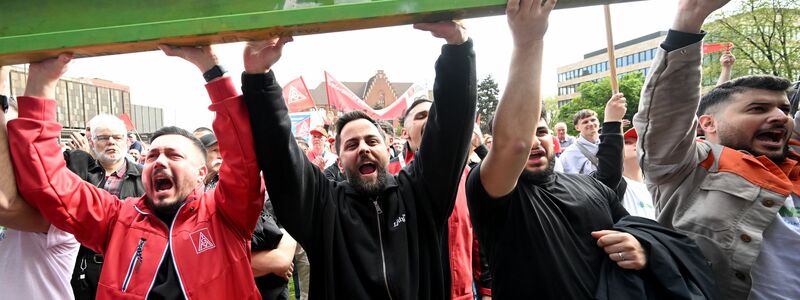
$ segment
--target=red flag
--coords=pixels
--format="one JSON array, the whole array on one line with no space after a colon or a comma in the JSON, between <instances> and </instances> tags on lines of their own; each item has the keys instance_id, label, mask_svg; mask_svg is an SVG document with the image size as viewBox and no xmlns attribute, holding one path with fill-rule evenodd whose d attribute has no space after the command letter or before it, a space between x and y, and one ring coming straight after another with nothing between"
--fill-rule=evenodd
<instances>
[{"instance_id":1,"label":"red flag","mask_svg":"<svg viewBox=\"0 0 800 300\"><path fill-rule=\"evenodd\" d=\"M135 127L132 122L130 118L127 113L123 113L118 117L125 123L127 131L131 131L135 129Z\"/></svg>"},{"instance_id":2,"label":"red flag","mask_svg":"<svg viewBox=\"0 0 800 300\"><path fill-rule=\"evenodd\" d=\"M293 80L283 87L283 96L290 112L300 112L315 107L315 103L306 86L302 77L298 77L297 79Z\"/></svg>"},{"instance_id":3,"label":"red flag","mask_svg":"<svg viewBox=\"0 0 800 300\"><path fill-rule=\"evenodd\" d=\"M711 53L730 50L733 46L733 43L729 42L725 43L711 44L704 44L703 47L703 54Z\"/></svg>"},{"instance_id":4,"label":"red flag","mask_svg":"<svg viewBox=\"0 0 800 300\"><path fill-rule=\"evenodd\" d=\"M373 110L370 106L351 91L345 86L332 77L329 73L325 72L326 86L326 90L328 97L329 106L344 112L358 110L363 111L373 118L380 120L393 120L401 117L405 111L415 95L425 91L421 85L416 84L411 87L400 97L388 106L379 110Z\"/></svg>"}]
</instances>

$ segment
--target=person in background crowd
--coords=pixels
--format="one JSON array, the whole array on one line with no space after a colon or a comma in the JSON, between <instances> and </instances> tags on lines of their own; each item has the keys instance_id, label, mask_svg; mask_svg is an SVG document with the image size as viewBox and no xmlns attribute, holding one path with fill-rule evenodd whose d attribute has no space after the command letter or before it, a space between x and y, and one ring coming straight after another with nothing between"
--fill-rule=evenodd
<instances>
[{"instance_id":1,"label":"person in background crowd","mask_svg":"<svg viewBox=\"0 0 800 300\"><path fill-rule=\"evenodd\" d=\"M477 85L473 47L462 25L456 22L441 22L430 24L416 24L416 28L430 31L447 42L436 64L435 102L413 165L396 176L387 175L388 147L377 123L361 111L348 112L337 120L337 147L348 181L339 183L328 180L291 141L292 136L285 102L269 63L256 71L264 74L244 76L243 82L259 84L243 90L251 115L259 161L276 215L286 229L306 250L312 266L309 298L332 299L444 299L448 293L440 248L445 223L454 202L460 175L466 161L477 99Z\"/></svg>"},{"instance_id":2,"label":"person in background crowd","mask_svg":"<svg viewBox=\"0 0 800 300\"><path fill-rule=\"evenodd\" d=\"M214 133L210 128L204 127L198 127L192 132L193 136L199 139L200 138L206 135L210 134L214 134Z\"/></svg>"},{"instance_id":3,"label":"person in background crowd","mask_svg":"<svg viewBox=\"0 0 800 300\"><path fill-rule=\"evenodd\" d=\"M269 300L289 300L288 282L293 276L294 266L292 262L296 252L297 242L281 228L274 216L274 210L267 194L265 194L265 201L260 220L257 224L251 240L251 264L255 278L255 282L261 294L262 299ZM294 288L299 289L299 285Z\"/></svg>"},{"instance_id":4,"label":"person in background crowd","mask_svg":"<svg viewBox=\"0 0 800 300\"><path fill-rule=\"evenodd\" d=\"M560 147L561 151L556 152L556 157L560 156L563 151L570 146L575 142L575 137L569 135L568 132L566 123L562 122L558 122L555 126L555 130L558 143L559 147Z\"/></svg>"},{"instance_id":5,"label":"person in background crowd","mask_svg":"<svg viewBox=\"0 0 800 300\"><path fill-rule=\"evenodd\" d=\"M491 134L485 134L483 144L490 150L491 150L493 142L493 138Z\"/></svg>"},{"instance_id":6,"label":"person in background crowd","mask_svg":"<svg viewBox=\"0 0 800 300\"><path fill-rule=\"evenodd\" d=\"M78 252L79 246L73 235L59 229L46 220L37 210L18 195L8 142L6 122L17 116L17 102L0 94L4 109L0 113L0 165L4 166L0 170L0 271L0 290L3 298L12 299L75 299L69 282ZM0 93L8 81L8 67L1 67L0 72Z\"/></svg>"},{"instance_id":7,"label":"person in background crowd","mask_svg":"<svg viewBox=\"0 0 800 300\"><path fill-rule=\"evenodd\" d=\"M573 119L573 123L580 134L573 144L563 150L562 155L559 157L564 169L564 173L589 175L597 170L598 162L596 155L598 150L599 140L599 132L600 124L597 117L597 113L589 109L584 109L575 113Z\"/></svg>"},{"instance_id":8,"label":"person in background crowd","mask_svg":"<svg viewBox=\"0 0 800 300\"><path fill-rule=\"evenodd\" d=\"M640 168L636 149L638 138L637 132L633 127L624 132L624 149L623 178L626 183L626 187L624 195L622 199L622 204L631 215L638 216L655 220L655 209L653 205L652 197L645 184L641 168Z\"/></svg>"},{"instance_id":9,"label":"person in background crowd","mask_svg":"<svg viewBox=\"0 0 800 300\"><path fill-rule=\"evenodd\" d=\"M800 299L800 273L796 268L800 263L800 257L794 249L800 248L800 219L797 214L800 204L800 155L787 149L794 123L790 114L791 106L786 93L791 83L786 79L765 75L746 76L722 83L701 97L702 41L705 35L701 27L708 16L725 5L729 0L681 0L672 27L658 50L642 94L639 111L633 119L638 136L637 149L645 180L653 196L660 223L690 236L696 241L712 268L723 299ZM694 133L698 123L705 133L705 140L697 140Z\"/></svg>"},{"instance_id":10,"label":"person in background crowd","mask_svg":"<svg viewBox=\"0 0 800 300\"><path fill-rule=\"evenodd\" d=\"M207 191L215 188L219 181L219 173L223 160L220 153L216 136L212 133L204 135L200 139L201 142L206 149L207 155L206 163L207 173L204 180L205 190Z\"/></svg>"},{"instance_id":11,"label":"person in background crowd","mask_svg":"<svg viewBox=\"0 0 800 300\"><path fill-rule=\"evenodd\" d=\"M135 148L132 148L128 150L128 154L132 157L135 163L139 164L141 154L139 150Z\"/></svg>"},{"instance_id":12,"label":"person in background crowd","mask_svg":"<svg viewBox=\"0 0 800 300\"><path fill-rule=\"evenodd\" d=\"M311 142L311 147L307 154L309 158L314 165L317 165L320 170L324 170L328 167L336 162L336 155L333 154L326 150L325 144L329 137L327 130L321 126L310 130Z\"/></svg>"},{"instance_id":13,"label":"person in background crowd","mask_svg":"<svg viewBox=\"0 0 800 300\"><path fill-rule=\"evenodd\" d=\"M731 52L731 48L727 48L723 54L720 58L720 73L718 81L717 86L721 84L730 80L731 76L732 69L734 65L736 60L735 56Z\"/></svg>"}]
</instances>

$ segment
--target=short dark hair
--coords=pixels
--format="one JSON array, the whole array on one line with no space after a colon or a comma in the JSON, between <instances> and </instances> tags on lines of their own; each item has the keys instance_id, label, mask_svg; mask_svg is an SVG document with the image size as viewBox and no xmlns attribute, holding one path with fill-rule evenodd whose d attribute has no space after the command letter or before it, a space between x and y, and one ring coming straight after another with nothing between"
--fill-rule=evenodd
<instances>
[{"instance_id":1,"label":"short dark hair","mask_svg":"<svg viewBox=\"0 0 800 300\"><path fill-rule=\"evenodd\" d=\"M340 147L341 143L341 134L343 127L348 123L360 119L364 119L368 121L374 125L379 131L382 131L381 127L377 123L375 120L370 117L365 112L356 110L343 114L336 122L336 135L335 146L337 151L341 151Z\"/></svg>"},{"instance_id":2,"label":"short dark hair","mask_svg":"<svg viewBox=\"0 0 800 300\"><path fill-rule=\"evenodd\" d=\"M376 121L384 135L384 140L387 140L388 137L394 137L394 129L390 123L386 121Z\"/></svg>"},{"instance_id":3,"label":"short dark hair","mask_svg":"<svg viewBox=\"0 0 800 300\"><path fill-rule=\"evenodd\" d=\"M417 106L423 103L432 103L434 102L430 100L425 98L418 98L410 105L404 113L400 121L401 124L404 124L405 121L408 116L409 113Z\"/></svg>"},{"instance_id":4,"label":"short dark hair","mask_svg":"<svg viewBox=\"0 0 800 300\"><path fill-rule=\"evenodd\" d=\"M195 147L202 155L203 161L207 161L207 151L202 142L191 133L184 129L174 126L166 126L168 127L163 127L155 131L149 141L150 144L152 144L154 140L161 136L170 135L179 135L184 137L190 140Z\"/></svg>"},{"instance_id":5,"label":"short dark hair","mask_svg":"<svg viewBox=\"0 0 800 300\"><path fill-rule=\"evenodd\" d=\"M196 134L199 132L207 131L213 133L213 130L209 128L205 127L198 127L191 133Z\"/></svg>"},{"instance_id":6,"label":"short dark hair","mask_svg":"<svg viewBox=\"0 0 800 300\"><path fill-rule=\"evenodd\" d=\"M711 91L701 98L697 113L697 116L716 113L719 106L728 103L731 99L732 95L743 92L750 89L759 89L775 91L787 91L791 84L787 79L769 75L755 75L740 77L726 82L712 89Z\"/></svg>"},{"instance_id":7,"label":"short dark hair","mask_svg":"<svg viewBox=\"0 0 800 300\"><path fill-rule=\"evenodd\" d=\"M582 109L574 114L573 119L573 125L577 125L580 120L586 118L594 116L598 116L596 112L590 109ZM542 111L544 114L544 109Z\"/></svg>"},{"instance_id":8,"label":"short dark hair","mask_svg":"<svg viewBox=\"0 0 800 300\"><path fill-rule=\"evenodd\" d=\"M800 101L800 81L799 81L792 83L790 88L788 89L787 96L789 98L791 107L791 115L793 118L795 114L798 110L798 105Z\"/></svg>"}]
</instances>

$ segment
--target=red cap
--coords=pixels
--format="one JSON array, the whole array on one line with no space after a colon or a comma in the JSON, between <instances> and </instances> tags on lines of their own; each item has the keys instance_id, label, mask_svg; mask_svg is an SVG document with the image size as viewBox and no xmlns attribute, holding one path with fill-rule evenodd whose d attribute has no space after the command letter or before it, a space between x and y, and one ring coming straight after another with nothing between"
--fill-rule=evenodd
<instances>
[{"instance_id":1,"label":"red cap","mask_svg":"<svg viewBox=\"0 0 800 300\"><path fill-rule=\"evenodd\" d=\"M624 132L624 139L630 139L628 138L638 139L638 135L635 129L636 128L631 128Z\"/></svg>"}]
</instances>

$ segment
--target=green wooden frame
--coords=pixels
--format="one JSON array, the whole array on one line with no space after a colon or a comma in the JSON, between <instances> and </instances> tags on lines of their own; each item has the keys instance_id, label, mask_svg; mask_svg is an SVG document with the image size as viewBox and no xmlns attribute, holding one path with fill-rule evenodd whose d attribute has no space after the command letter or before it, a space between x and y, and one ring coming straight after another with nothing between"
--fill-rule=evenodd
<instances>
[{"instance_id":1,"label":"green wooden frame","mask_svg":"<svg viewBox=\"0 0 800 300\"><path fill-rule=\"evenodd\" d=\"M446 19L474 17L503 14L506 0L167 0L23 0L0 1L0 65L21 63L40 60L66 51L75 53L77 57L125 53L153 50L161 43L183 45L214 44L259 39L272 35L299 35L378 27ZM557 8L563 8L632 1L637 0L560 0Z\"/></svg>"}]
</instances>

